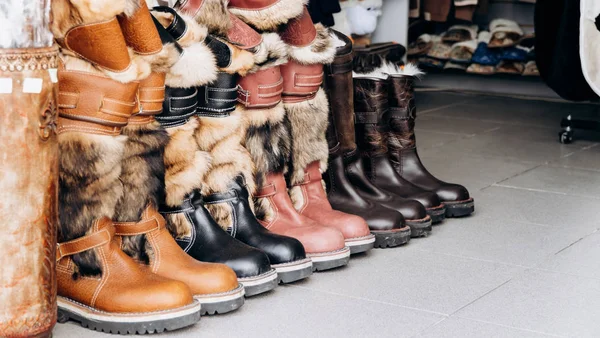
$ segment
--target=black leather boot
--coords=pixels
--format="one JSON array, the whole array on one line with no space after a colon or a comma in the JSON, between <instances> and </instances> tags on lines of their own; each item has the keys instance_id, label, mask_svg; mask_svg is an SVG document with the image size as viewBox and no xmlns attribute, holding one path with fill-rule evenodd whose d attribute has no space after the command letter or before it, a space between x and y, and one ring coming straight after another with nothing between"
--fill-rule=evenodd
<instances>
[{"instance_id":1,"label":"black leather boot","mask_svg":"<svg viewBox=\"0 0 600 338\"><path fill-rule=\"evenodd\" d=\"M230 191L204 196L205 204L228 204L233 215L232 224L228 231L232 237L246 244L259 249L266 253L269 258L272 267L277 270L279 282L288 283L309 277L313 268L311 259L307 257L304 248L300 242L293 238L274 234L261 225L256 218L249 204L249 193L241 176L230 184Z\"/></svg>"},{"instance_id":2,"label":"black leather boot","mask_svg":"<svg viewBox=\"0 0 600 338\"><path fill-rule=\"evenodd\" d=\"M190 236L176 238L176 241L183 250L194 258L200 261L225 264L234 270L240 283L244 285L246 292L246 296L251 296L271 290L277 286L277 273L271 266L267 255L262 251L247 245L233 238L216 223L204 206L204 202L199 191L194 191L189 197L185 199L182 205L177 208L162 206L159 211L165 218L174 214L184 214L191 225L191 231Z\"/></svg>"},{"instance_id":3,"label":"black leather boot","mask_svg":"<svg viewBox=\"0 0 600 338\"><path fill-rule=\"evenodd\" d=\"M403 198L388 191L384 190L372 183L371 178L376 175L377 169L374 165L373 159L387 159L387 150L385 144L385 135L380 129L378 125L382 115L388 110L385 78L366 77L369 75L356 74L354 78L354 100L356 141L358 146L359 155L354 162L348 164L348 175L350 180L362 196L399 212L404 216L406 223L411 229L411 237L427 236L431 231L431 219L427 214L424 206L418 201Z\"/></svg>"},{"instance_id":4,"label":"black leather boot","mask_svg":"<svg viewBox=\"0 0 600 338\"><path fill-rule=\"evenodd\" d=\"M410 239L410 228L406 226L402 214L362 197L347 177L349 170L348 164L354 162L357 155L355 139L353 98L352 63L353 52L352 44L348 37L334 30L335 38L343 42L344 46L337 48L336 57L332 64L325 66L325 86L330 105L329 124L327 131L327 138L329 149L328 169L323 175L327 188L327 195L330 203L334 209L347 213L357 215L365 219L371 231L376 237L375 246L380 248L396 246L407 243Z\"/></svg>"},{"instance_id":5,"label":"black leather boot","mask_svg":"<svg viewBox=\"0 0 600 338\"><path fill-rule=\"evenodd\" d=\"M474 212L474 201L465 187L461 185L441 181L428 172L421 162L417 152L414 131L416 112L413 83L415 78L409 71L413 66L402 71L398 74L391 74L388 79L389 83L389 104L392 109L384 122L389 128L388 141L388 154L397 173L405 179L420 188L434 192L445 206L446 210L446 217L456 217L467 216Z\"/></svg>"}]
</instances>

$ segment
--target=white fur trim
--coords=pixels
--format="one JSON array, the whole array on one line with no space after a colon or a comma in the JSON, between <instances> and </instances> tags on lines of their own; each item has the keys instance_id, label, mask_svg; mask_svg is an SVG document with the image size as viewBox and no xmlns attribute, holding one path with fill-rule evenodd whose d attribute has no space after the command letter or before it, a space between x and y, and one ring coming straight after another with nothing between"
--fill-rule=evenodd
<instances>
[{"instance_id":1,"label":"white fur trim","mask_svg":"<svg viewBox=\"0 0 600 338\"><path fill-rule=\"evenodd\" d=\"M386 79L388 78L388 74L383 72L383 67L381 67L367 73L357 73L353 71L353 78L369 78Z\"/></svg>"},{"instance_id":2,"label":"white fur trim","mask_svg":"<svg viewBox=\"0 0 600 338\"><path fill-rule=\"evenodd\" d=\"M600 56L600 33L597 29L594 22L597 15L596 13L600 13L600 5L597 0L581 0L580 7L580 26L579 43L582 72L587 82L596 94L600 96L600 66L598 63Z\"/></svg>"},{"instance_id":3,"label":"white fur trim","mask_svg":"<svg viewBox=\"0 0 600 338\"><path fill-rule=\"evenodd\" d=\"M486 44L489 43L489 42L491 38L491 33L488 31L481 31L478 36L478 42L485 42Z\"/></svg>"},{"instance_id":4,"label":"white fur trim","mask_svg":"<svg viewBox=\"0 0 600 338\"><path fill-rule=\"evenodd\" d=\"M423 34L419 36L417 40L421 40L423 42L427 43L432 41L432 36L428 34Z\"/></svg>"},{"instance_id":5,"label":"white fur trim","mask_svg":"<svg viewBox=\"0 0 600 338\"><path fill-rule=\"evenodd\" d=\"M166 85L179 88L186 88L205 85L215 80L217 76L217 68L215 58L210 49L203 43L197 43L185 48L184 52L180 58L170 69L166 76Z\"/></svg>"},{"instance_id":6,"label":"white fur trim","mask_svg":"<svg viewBox=\"0 0 600 338\"><path fill-rule=\"evenodd\" d=\"M511 20L505 19L495 19L490 23L489 27L492 34L492 35L496 33L497 32L503 32L516 33L522 35L523 33L522 29L519 26L516 22Z\"/></svg>"},{"instance_id":7,"label":"white fur trim","mask_svg":"<svg viewBox=\"0 0 600 338\"><path fill-rule=\"evenodd\" d=\"M308 4L308 0L280 0L275 4L267 8L260 10L250 10L233 7L228 8L231 13L237 16L242 20L260 30L274 30L279 25L288 22L289 20L300 16L304 10L304 6Z\"/></svg>"},{"instance_id":8,"label":"white fur trim","mask_svg":"<svg viewBox=\"0 0 600 338\"><path fill-rule=\"evenodd\" d=\"M478 41L476 40L468 40L470 41L465 41L456 43L452 45L452 50L456 49L454 48L466 47L470 52L474 52L477 47Z\"/></svg>"},{"instance_id":9,"label":"white fur trim","mask_svg":"<svg viewBox=\"0 0 600 338\"><path fill-rule=\"evenodd\" d=\"M343 47L345 46L345 42L338 38L338 36L332 32L330 32L330 35L332 39L333 44L335 48Z\"/></svg>"},{"instance_id":10,"label":"white fur trim","mask_svg":"<svg viewBox=\"0 0 600 338\"><path fill-rule=\"evenodd\" d=\"M300 47L288 45L288 53L290 58L302 64L328 64L334 61L336 49L330 37L330 34L325 27L320 24L316 25L317 33L315 40L309 45ZM326 46L322 52L315 52L314 48L316 44L325 44Z\"/></svg>"}]
</instances>

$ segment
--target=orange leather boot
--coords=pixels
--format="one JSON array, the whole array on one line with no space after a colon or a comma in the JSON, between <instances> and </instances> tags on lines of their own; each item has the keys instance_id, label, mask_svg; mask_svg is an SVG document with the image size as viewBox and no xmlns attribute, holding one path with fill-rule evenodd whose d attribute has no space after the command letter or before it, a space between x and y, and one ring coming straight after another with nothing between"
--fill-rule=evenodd
<instances>
[{"instance_id":1,"label":"orange leather boot","mask_svg":"<svg viewBox=\"0 0 600 338\"><path fill-rule=\"evenodd\" d=\"M274 233L298 239L303 245L307 255L313 262L313 270L321 271L347 265L350 255L350 249L345 246L344 236L337 230L323 225L297 212L293 205L287 192L285 180L282 173L268 173L265 179L265 184L254 197L262 204L268 203L270 212L265 219L260 221L262 225Z\"/></svg>"},{"instance_id":2,"label":"orange leather boot","mask_svg":"<svg viewBox=\"0 0 600 338\"><path fill-rule=\"evenodd\" d=\"M79 322L85 327L99 331L122 334L139 334L169 331L191 325L200 320L200 303L194 300L188 286L181 282L155 275L139 265L120 249L118 239L114 238L115 230L109 218L103 218L94 222L91 230L86 235L67 242L59 243L56 252L56 260L58 299L58 321L63 323L70 319ZM78 269L72 258L75 254L92 251L97 256L101 273L95 276L82 276L78 274Z\"/></svg>"},{"instance_id":3,"label":"orange leather boot","mask_svg":"<svg viewBox=\"0 0 600 338\"><path fill-rule=\"evenodd\" d=\"M145 235L146 243L146 251L150 252L148 266L152 272L158 275L183 282L189 286L194 296L202 305L202 314L226 313L236 309L244 304L244 287L238 283L236 274L232 269L223 264L200 262L187 255L170 234L166 227L164 218L153 207L148 207L143 213L140 222L115 222L116 235L121 236Z\"/></svg>"}]
</instances>

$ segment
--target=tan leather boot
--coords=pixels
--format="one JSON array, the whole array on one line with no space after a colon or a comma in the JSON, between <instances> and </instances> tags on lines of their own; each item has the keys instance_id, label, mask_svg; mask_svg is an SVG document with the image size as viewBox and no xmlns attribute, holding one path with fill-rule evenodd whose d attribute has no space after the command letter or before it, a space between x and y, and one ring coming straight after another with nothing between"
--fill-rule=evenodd
<instances>
[{"instance_id":1,"label":"tan leather boot","mask_svg":"<svg viewBox=\"0 0 600 338\"><path fill-rule=\"evenodd\" d=\"M200 262L187 255L170 234L166 227L164 218L153 207L148 207L143 213L140 222L115 222L116 235L123 236L145 235L146 243L146 251L150 253L148 266L152 272L160 276L174 279L183 282L189 286L195 298L199 300L202 305L202 314L225 313L239 308L244 302L244 287L238 283L236 274L232 269L223 264Z\"/></svg>"},{"instance_id":2,"label":"tan leather boot","mask_svg":"<svg viewBox=\"0 0 600 338\"><path fill-rule=\"evenodd\" d=\"M159 276L142 267L120 250L118 239L114 238L115 230L109 218L103 218L94 222L91 231L86 235L67 242L59 243L56 252L58 292L58 321L63 323L70 319L80 322L84 326L95 330L113 333L126 334L162 332L166 330L173 330L194 324L200 319L200 303L194 300L188 286L181 282ZM79 276L77 266L72 259L72 255L92 250L96 253L102 274L95 276Z\"/></svg>"},{"instance_id":3,"label":"tan leather boot","mask_svg":"<svg viewBox=\"0 0 600 338\"><path fill-rule=\"evenodd\" d=\"M347 265L350 255L350 249L345 246L344 236L337 230L323 225L297 212L293 205L287 192L286 184L283 174L271 173L266 175L265 184L254 197L259 199L261 204L268 203L270 212L265 219L261 220L261 224L274 233L298 239L303 245L307 255L313 262L313 270L321 271Z\"/></svg>"}]
</instances>

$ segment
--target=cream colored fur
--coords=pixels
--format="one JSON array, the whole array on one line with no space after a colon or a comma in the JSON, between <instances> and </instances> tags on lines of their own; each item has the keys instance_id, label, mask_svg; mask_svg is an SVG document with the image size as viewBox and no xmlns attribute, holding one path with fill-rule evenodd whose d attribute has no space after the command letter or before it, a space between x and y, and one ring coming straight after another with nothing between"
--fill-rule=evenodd
<instances>
[{"instance_id":1,"label":"cream colored fur","mask_svg":"<svg viewBox=\"0 0 600 338\"><path fill-rule=\"evenodd\" d=\"M335 46L327 28L320 24L316 24L315 26L317 33L316 37L310 45L300 47L288 45L288 49L289 57L302 64L327 64L332 63L336 53Z\"/></svg>"},{"instance_id":2,"label":"cream colored fur","mask_svg":"<svg viewBox=\"0 0 600 338\"><path fill-rule=\"evenodd\" d=\"M259 45L254 53L254 62L255 64L249 72L250 73L254 73L259 70L268 68L283 64L288 61L288 47L281 39L277 33L265 33L261 35L263 38L261 44Z\"/></svg>"},{"instance_id":3,"label":"cream colored fur","mask_svg":"<svg viewBox=\"0 0 600 338\"><path fill-rule=\"evenodd\" d=\"M301 15L304 7L308 2L308 0L280 0L275 4L267 8L259 10L249 10L233 7L229 7L229 10L245 22L259 30L264 31L275 31L279 25L287 23L290 19L295 18Z\"/></svg>"},{"instance_id":4,"label":"cream colored fur","mask_svg":"<svg viewBox=\"0 0 600 338\"><path fill-rule=\"evenodd\" d=\"M282 103L280 103L274 107L266 109L245 109L244 115L246 120L247 126L259 127L269 122L277 123L282 122L285 114L285 110Z\"/></svg>"},{"instance_id":5,"label":"cream colored fur","mask_svg":"<svg viewBox=\"0 0 600 338\"><path fill-rule=\"evenodd\" d=\"M189 47L184 48L184 52L178 61L170 69L166 76L165 84L171 87L186 88L205 85L215 80L217 76L216 60L210 49L203 43L196 43Z\"/></svg>"}]
</instances>

